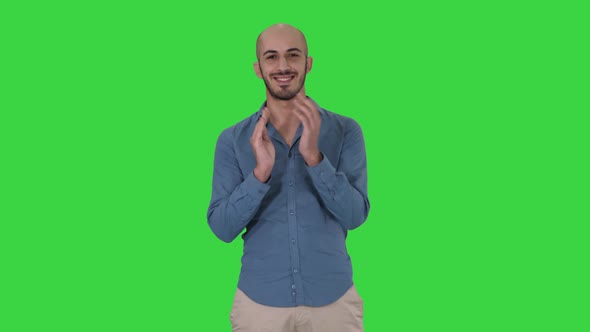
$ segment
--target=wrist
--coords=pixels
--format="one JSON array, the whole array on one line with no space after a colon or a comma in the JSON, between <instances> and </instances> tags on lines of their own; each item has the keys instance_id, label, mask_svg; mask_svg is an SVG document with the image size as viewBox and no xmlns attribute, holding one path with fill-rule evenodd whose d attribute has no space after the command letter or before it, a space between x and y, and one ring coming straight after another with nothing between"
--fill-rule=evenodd
<instances>
[{"instance_id":1,"label":"wrist","mask_svg":"<svg viewBox=\"0 0 590 332\"><path fill-rule=\"evenodd\" d=\"M270 171L266 171L262 170L259 168L255 168L253 172L254 175L257 180L263 183L265 183L269 180L271 173Z\"/></svg>"},{"instance_id":2,"label":"wrist","mask_svg":"<svg viewBox=\"0 0 590 332\"><path fill-rule=\"evenodd\" d=\"M308 167L313 167L320 163L323 159L323 155L319 152L315 153L317 154L313 154L313 157L307 158L306 157L305 161Z\"/></svg>"}]
</instances>

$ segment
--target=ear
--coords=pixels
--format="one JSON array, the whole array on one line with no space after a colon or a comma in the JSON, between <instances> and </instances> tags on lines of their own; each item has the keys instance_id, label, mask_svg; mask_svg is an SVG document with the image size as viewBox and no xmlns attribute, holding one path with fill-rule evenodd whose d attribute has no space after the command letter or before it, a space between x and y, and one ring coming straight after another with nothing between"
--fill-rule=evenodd
<instances>
[{"instance_id":1,"label":"ear","mask_svg":"<svg viewBox=\"0 0 590 332\"><path fill-rule=\"evenodd\" d=\"M257 77L262 79L262 75L259 62L255 62L254 65L254 70Z\"/></svg>"},{"instance_id":2,"label":"ear","mask_svg":"<svg viewBox=\"0 0 590 332\"><path fill-rule=\"evenodd\" d=\"M306 60L307 62L307 73L309 73L311 71L313 62L313 58L308 56Z\"/></svg>"}]
</instances>

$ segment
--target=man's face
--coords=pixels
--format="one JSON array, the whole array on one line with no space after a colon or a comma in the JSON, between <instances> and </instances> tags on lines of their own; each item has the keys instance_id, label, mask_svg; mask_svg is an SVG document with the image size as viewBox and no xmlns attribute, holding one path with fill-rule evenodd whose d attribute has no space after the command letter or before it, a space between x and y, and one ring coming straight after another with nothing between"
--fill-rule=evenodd
<instances>
[{"instance_id":1,"label":"man's face","mask_svg":"<svg viewBox=\"0 0 590 332\"><path fill-rule=\"evenodd\" d=\"M304 85L306 75L311 66L311 59L306 56L307 48L305 44L305 40L295 33L283 32L277 33L269 33L263 36L260 43L258 53L259 60L258 67L256 71L258 76L264 80L267 90L273 98L284 100L289 100L296 96Z\"/></svg>"}]
</instances>

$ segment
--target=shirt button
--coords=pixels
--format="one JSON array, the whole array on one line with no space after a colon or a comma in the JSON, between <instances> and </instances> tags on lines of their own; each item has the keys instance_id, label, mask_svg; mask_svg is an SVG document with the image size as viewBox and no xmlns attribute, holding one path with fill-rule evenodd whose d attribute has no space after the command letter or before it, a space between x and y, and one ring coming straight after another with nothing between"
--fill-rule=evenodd
<instances>
[{"instance_id":1,"label":"shirt button","mask_svg":"<svg viewBox=\"0 0 590 332\"><path fill-rule=\"evenodd\" d=\"M296 296L296 292L292 292L292 296Z\"/></svg>"},{"instance_id":2,"label":"shirt button","mask_svg":"<svg viewBox=\"0 0 590 332\"><path fill-rule=\"evenodd\" d=\"M288 184L289 186L293 186L293 182L291 180Z\"/></svg>"},{"instance_id":3,"label":"shirt button","mask_svg":"<svg viewBox=\"0 0 590 332\"><path fill-rule=\"evenodd\" d=\"M294 244L297 242L293 239L291 239L291 243Z\"/></svg>"},{"instance_id":4,"label":"shirt button","mask_svg":"<svg viewBox=\"0 0 590 332\"><path fill-rule=\"evenodd\" d=\"M293 271L294 273L298 273L298 269L296 267Z\"/></svg>"},{"instance_id":5,"label":"shirt button","mask_svg":"<svg viewBox=\"0 0 590 332\"><path fill-rule=\"evenodd\" d=\"M295 290L296 286L294 284L291 286L293 290L294 288Z\"/></svg>"},{"instance_id":6,"label":"shirt button","mask_svg":"<svg viewBox=\"0 0 590 332\"><path fill-rule=\"evenodd\" d=\"M292 210L290 210L289 214L292 215L294 215L294 211Z\"/></svg>"}]
</instances>

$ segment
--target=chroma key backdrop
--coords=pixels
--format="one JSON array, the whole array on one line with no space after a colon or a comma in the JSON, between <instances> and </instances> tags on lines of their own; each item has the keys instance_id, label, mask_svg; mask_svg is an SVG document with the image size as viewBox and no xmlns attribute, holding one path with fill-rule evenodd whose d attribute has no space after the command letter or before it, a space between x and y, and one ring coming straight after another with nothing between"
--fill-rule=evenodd
<instances>
[{"instance_id":1,"label":"chroma key backdrop","mask_svg":"<svg viewBox=\"0 0 590 332\"><path fill-rule=\"evenodd\" d=\"M364 226L350 232L347 240L356 286L365 303L365 329L369 332L567 332L590 331L589 277L588 88L588 9L574 1L357 1L234 1L63 1L3 2L0 6L0 261L0 332L230 331L229 314L240 268L242 239L226 244L216 238L207 226L206 213L210 198L214 148L219 132L257 111L265 97L263 82L254 75L255 41L260 31L278 21L295 25L306 34L314 66L307 78L307 94L328 110L356 119L363 129L367 149L370 215Z\"/></svg>"}]
</instances>

